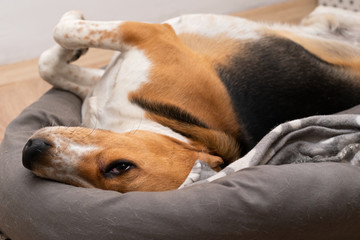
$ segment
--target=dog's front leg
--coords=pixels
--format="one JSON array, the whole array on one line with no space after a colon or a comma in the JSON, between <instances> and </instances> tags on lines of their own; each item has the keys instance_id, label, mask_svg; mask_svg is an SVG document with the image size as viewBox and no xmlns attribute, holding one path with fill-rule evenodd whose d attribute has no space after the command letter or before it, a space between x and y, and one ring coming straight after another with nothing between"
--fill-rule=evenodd
<instances>
[{"instance_id":1,"label":"dog's front leg","mask_svg":"<svg viewBox=\"0 0 360 240\"><path fill-rule=\"evenodd\" d=\"M87 49L78 49L72 50L63 48L58 45L56 45L42 53L39 60L39 72L42 78L51 84L55 87L73 92L74 93L83 99L84 99L96 82L100 79L104 72L104 70L100 69L94 69L82 67L76 65L70 64L77 59L83 54L85 53Z\"/></svg>"},{"instance_id":2,"label":"dog's front leg","mask_svg":"<svg viewBox=\"0 0 360 240\"><path fill-rule=\"evenodd\" d=\"M51 84L55 87L73 92L74 93L83 99L85 98L92 88L101 77L105 71L101 69L94 69L82 67L76 65L70 64L76 60L82 55L86 53L87 47L82 48L70 49L64 48L59 45L56 45L42 53L39 60L39 72L42 78Z\"/></svg>"}]
</instances>

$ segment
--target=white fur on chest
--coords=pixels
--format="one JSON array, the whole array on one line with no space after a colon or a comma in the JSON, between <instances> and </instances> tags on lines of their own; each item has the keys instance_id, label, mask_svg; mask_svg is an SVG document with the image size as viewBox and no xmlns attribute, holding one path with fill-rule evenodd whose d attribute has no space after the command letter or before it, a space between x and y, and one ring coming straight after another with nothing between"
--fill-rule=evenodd
<instances>
[{"instance_id":1,"label":"white fur on chest","mask_svg":"<svg viewBox=\"0 0 360 240\"><path fill-rule=\"evenodd\" d=\"M145 118L145 111L137 105L130 102L128 98L128 94L138 89L143 84L148 82L148 75L152 64L142 51L132 47L130 50L118 55L114 56L113 60L109 65L105 73L84 101L82 109L83 125L89 128L98 128L122 133L140 130L146 130L170 136L182 141L187 142L186 138L166 127Z\"/></svg>"}]
</instances>

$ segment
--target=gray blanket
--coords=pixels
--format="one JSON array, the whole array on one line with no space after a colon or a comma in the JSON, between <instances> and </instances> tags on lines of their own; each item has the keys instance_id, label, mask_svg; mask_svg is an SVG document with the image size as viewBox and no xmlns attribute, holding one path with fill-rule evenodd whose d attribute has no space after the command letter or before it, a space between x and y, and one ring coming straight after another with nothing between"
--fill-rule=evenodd
<instances>
[{"instance_id":1,"label":"gray blanket","mask_svg":"<svg viewBox=\"0 0 360 240\"><path fill-rule=\"evenodd\" d=\"M315 116L288 122L280 125L275 128L268 134L246 155L228 166L218 173L210 169L206 164L199 161L195 164L191 172L188 177L180 188L191 185L196 182L210 182L248 167L267 164L272 165L291 164L313 162L346 162L360 167L360 115L354 114L341 114L339 115Z\"/></svg>"}]
</instances>

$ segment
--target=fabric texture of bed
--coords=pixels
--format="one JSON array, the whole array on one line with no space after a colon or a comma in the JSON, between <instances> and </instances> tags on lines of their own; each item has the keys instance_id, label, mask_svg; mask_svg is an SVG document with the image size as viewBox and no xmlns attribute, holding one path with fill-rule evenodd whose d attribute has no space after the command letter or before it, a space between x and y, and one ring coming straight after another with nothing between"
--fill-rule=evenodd
<instances>
[{"instance_id":1,"label":"fabric texture of bed","mask_svg":"<svg viewBox=\"0 0 360 240\"><path fill-rule=\"evenodd\" d=\"M43 96L40 100L29 107L9 125L0 148L0 231L8 235L12 240L23 239L31 240L54 239L231 239L317 239L360 239L360 168L347 163L316 163L290 164L274 166L268 165L249 167L207 183L197 184L177 190L156 193L136 192L122 194L111 191L80 188L38 178L22 166L21 161L22 148L30 135L39 128L51 125L79 125L81 101L75 96L67 92L53 89ZM349 113L358 113L358 109L351 109Z\"/></svg>"}]
</instances>

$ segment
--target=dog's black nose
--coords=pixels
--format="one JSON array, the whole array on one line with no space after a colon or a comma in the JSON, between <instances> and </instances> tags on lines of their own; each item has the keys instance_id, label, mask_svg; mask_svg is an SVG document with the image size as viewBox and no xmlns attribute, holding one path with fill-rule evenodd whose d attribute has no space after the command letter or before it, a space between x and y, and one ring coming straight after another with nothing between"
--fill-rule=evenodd
<instances>
[{"instance_id":1,"label":"dog's black nose","mask_svg":"<svg viewBox=\"0 0 360 240\"><path fill-rule=\"evenodd\" d=\"M25 145L23 149L22 160L23 166L31 170L32 168L32 163L41 157L47 149L51 147L51 143L50 145L46 140L34 138L36 139L30 139Z\"/></svg>"}]
</instances>

